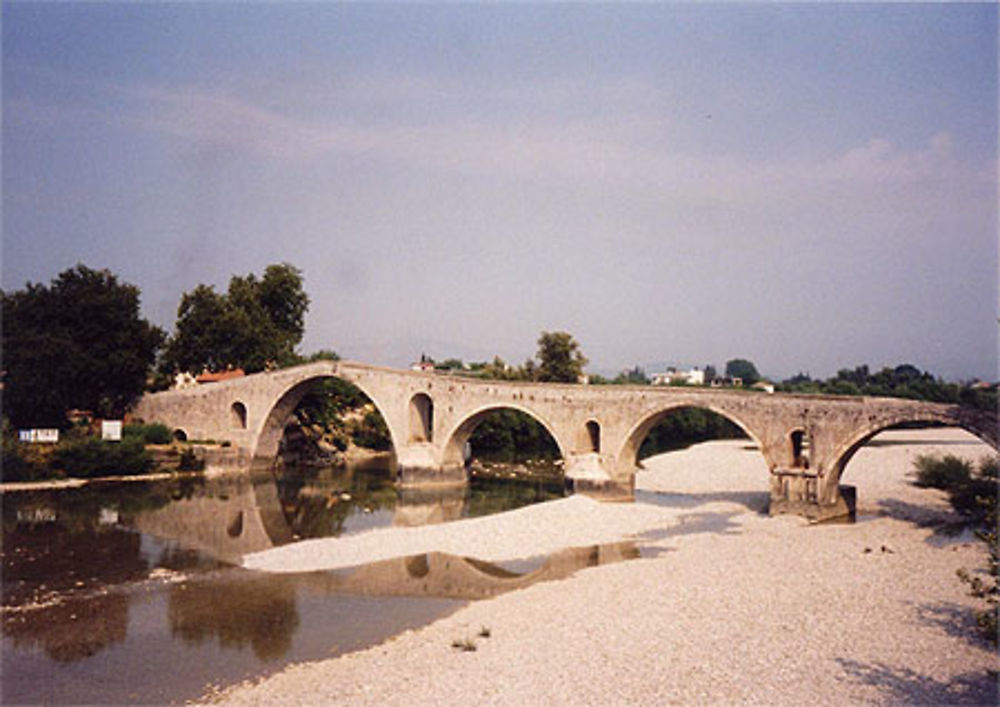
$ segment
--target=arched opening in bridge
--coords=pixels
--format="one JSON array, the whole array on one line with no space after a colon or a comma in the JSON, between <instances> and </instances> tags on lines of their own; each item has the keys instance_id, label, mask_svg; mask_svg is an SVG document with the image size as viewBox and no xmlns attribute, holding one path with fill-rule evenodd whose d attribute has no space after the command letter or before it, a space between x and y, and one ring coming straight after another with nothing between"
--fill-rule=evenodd
<instances>
[{"instance_id":1,"label":"arched opening in bridge","mask_svg":"<svg viewBox=\"0 0 1000 707\"><path fill-rule=\"evenodd\" d=\"M182 429L178 428L173 431L173 437L176 441L181 442L186 442L188 439L187 433Z\"/></svg>"},{"instance_id":2,"label":"arched opening in bridge","mask_svg":"<svg viewBox=\"0 0 1000 707\"><path fill-rule=\"evenodd\" d=\"M281 422L282 436L279 448L279 456L285 464L306 464L312 466L327 464L343 464L350 458L364 458L376 455L388 457L394 448L386 421L371 398L350 381L334 377L323 377L306 382L285 394L287 399L276 408L283 406L290 410Z\"/></svg>"},{"instance_id":3,"label":"arched opening in bridge","mask_svg":"<svg viewBox=\"0 0 1000 707\"><path fill-rule=\"evenodd\" d=\"M451 435L445 450L446 463L466 464L471 484L470 494L474 497L488 487L491 493L497 489L496 484L500 483L511 493L529 493L535 496L521 501L543 500L563 495L564 477L562 462L563 452L553 435L541 421L524 410L508 407L493 407L478 411L464 420Z\"/></svg>"},{"instance_id":4,"label":"arched opening in bridge","mask_svg":"<svg viewBox=\"0 0 1000 707\"><path fill-rule=\"evenodd\" d=\"M290 385L273 403L258 434L252 467L258 470L273 470L288 467L294 472L315 475L315 470L331 465L343 465L361 459L376 457L387 467L387 474L394 470L393 443L391 432L376 403L352 382L326 374L317 374Z\"/></svg>"},{"instance_id":5,"label":"arched opening in bridge","mask_svg":"<svg viewBox=\"0 0 1000 707\"><path fill-rule=\"evenodd\" d=\"M642 440L637 453L638 460L669 452L685 449L693 445L714 440L748 439L747 435L737 424L726 417L706 408L686 406L669 409L658 414L649 421L649 429Z\"/></svg>"},{"instance_id":6,"label":"arched opening in bridge","mask_svg":"<svg viewBox=\"0 0 1000 707\"><path fill-rule=\"evenodd\" d=\"M790 440L793 463L793 467L806 469L809 468L809 457L808 453L809 445L809 440L804 430L799 429L793 431L790 435Z\"/></svg>"},{"instance_id":7,"label":"arched opening in bridge","mask_svg":"<svg viewBox=\"0 0 1000 707\"><path fill-rule=\"evenodd\" d=\"M766 511L769 500L769 469L757 442L752 439L739 421L708 408L691 406L677 406L651 414L637 425L627 439L621 458L624 464L630 459L639 467L636 477L637 495L650 494L659 502L676 502L684 507L691 506L693 498L704 501L730 501L758 512Z\"/></svg>"},{"instance_id":8,"label":"arched opening in bridge","mask_svg":"<svg viewBox=\"0 0 1000 707\"><path fill-rule=\"evenodd\" d=\"M518 409L493 409L471 419L475 423L468 435L469 454L472 459L510 463L518 463L533 459L539 459L553 461L561 457L557 444L545 427L532 416Z\"/></svg>"},{"instance_id":9,"label":"arched opening in bridge","mask_svg":"<svg viewBox=\"0 0 1000 707\"><path fill-rule=\"evenodd\" d=\"M941 493L941 487L967 485L957 479L959 473L969 472L971 481L981 479L982 464L998 460L998 452L973 433L960 427L931 423L910 422L885 427L864 435L855 441L840 458L833 470L842 494L852 495L856 517L887 516L930 525L947 525L956 523L960 517L949 502L949 493ZM981 486L991 488L995 494L996 480L988 480ZM974 506L974 492L967 501ZM960 472L956 467L964 467L966 472Z\"/></svg>"},{"instance_id":10,"label":"arched opening in bridge","mask_svg":"<svg viewBox=\"0 0 1000 707\"><path fill-rule=\"evenodd\" d=\"M396 464L392 434L375 401L356 385L344 379L327 375L318 375L290 387L276 401L261 432L254 464L259 469L268 469L275 485L277 515L271 524L287 528L288 535L308 538L338 535L363 519L370 524L375 515L387 509L390 513L396 502L395 481Z\"/></svg>"},{"instance_id":11,"label":"arched opening in bridge","mask_svg":"<svg viewBox=\"0 0 1000 707\"><path fill-rule=\"evenodd\" d=\"M247 409L244 403L237 401L231 405L231 426L235 429L247 429Z\"/></svg>"},{"instance_id":12,"label":"arched opening in bridge","mask_svg":"<svg viewBox=\"0 0 1000 707\"><path fill-rule=\"evenodd\" d=\"M598 422L594 420L590 420L585 424L587 449L593 453L600 453L601 449L600 430L600 426Z\"/></svg>"},{"instance_id":13,"label":"arched opening in bridge","mask_svg":"<svg viewBox=\"0 0 1000 707\"><path fill-rule=\"evenodd\" d=\"M411 399L409 405L409 441L414 442L433 442L433 418L434 408L432 399L425 393L417 393Z\"/></svg>"}]
</instances>

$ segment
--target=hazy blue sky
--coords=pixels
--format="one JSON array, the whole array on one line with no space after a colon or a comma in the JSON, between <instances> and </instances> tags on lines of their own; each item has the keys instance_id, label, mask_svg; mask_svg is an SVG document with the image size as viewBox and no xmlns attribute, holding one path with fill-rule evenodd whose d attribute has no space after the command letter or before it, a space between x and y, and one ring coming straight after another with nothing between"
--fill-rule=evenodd
<instances>
[{"instance_id":1,"label":"hazy blue sky","mask_svg":"<svg viewBox=\"0 0 1000 707\"><path fill-rule=\"evenodd\" d=\"M110 269L142 290L145 316L170 329L181 293L204 281L224 290L229 278L286 260L302 269L312 301L302 350L332 348L347 357L399 366L419 356L503 357L517 364L535 353L539 331L561 329L575 334L595 370L611 372L635 364L717 364L738 356L753 359L763 372L783 378L801 369L825 377L843 366L912 363L949 378L997 377L997 5L798 4L456 5L177 3L126 4L3 2L3 288L46 281L77 262Z\"/></svg>"}]
</instances>

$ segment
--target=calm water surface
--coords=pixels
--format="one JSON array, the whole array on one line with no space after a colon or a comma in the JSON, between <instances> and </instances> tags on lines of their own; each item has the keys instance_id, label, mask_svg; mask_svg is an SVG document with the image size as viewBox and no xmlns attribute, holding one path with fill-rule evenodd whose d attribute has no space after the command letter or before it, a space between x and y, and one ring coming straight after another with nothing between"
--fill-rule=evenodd
<instances>
[{"instance_id":1,"label":"calm water surface","mask_svg":"<svg viewBox=\"0 0 1000 707\"><path fill-rule=\"evenodd\" d=\"M387 464L365 468L294 470L276 476L94 484L79 489L4 493L2 556L2 703L164 703L196 698L212 686L223 686L276 671L293 662L320 659L374 645L406 629L429 623L474 599L491 596L535 581L569 575L577 568L634 556L634 545L578 549L547 558L501 566L434 553L331 572L291 575L261 575L238 568L241 555L306 538L340 536L379 526L427 524L502 511L562 496L558 486L475 480L467 487L432 493L395 489Z\"/></svg>"}]
</instances>

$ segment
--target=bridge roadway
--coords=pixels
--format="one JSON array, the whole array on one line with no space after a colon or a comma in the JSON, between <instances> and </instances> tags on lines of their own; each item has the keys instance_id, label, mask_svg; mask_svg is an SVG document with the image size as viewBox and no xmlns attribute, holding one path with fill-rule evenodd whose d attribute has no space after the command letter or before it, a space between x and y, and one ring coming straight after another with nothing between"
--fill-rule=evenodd
<instances>
[{"instance_id":1,"label":"bridge roadway","mask_svg":"<svg viewBox=\"0 0 1000 707\"><path fill-rule=\"evenodd\" d=\"M617 501L633 498L638 449L650 430L673 410L685 407L705 408L726 417L740 427L760 449L770 471L771 513L797 513L818 521L848 515L851 510L840 489L841 474L854 452L881 430L906 422L932 422L964 428L998 449L997 414L958 406L890 398L774 394L730 389L636 386L610 386L498 381L386 368L345 361L323 361L187 389L145 395L136 407L135 418L164 423L188 439L228 441L255 466L269 466L275 458L286 422L305 394L320 380L335 376L357 385L372 401L385 420L392 439L401 486L466 483L463 449L474 429L491 411L517 409L537 419L551 434L563 458L567 484L573 491Z\"/></svg>"}]
</instances>

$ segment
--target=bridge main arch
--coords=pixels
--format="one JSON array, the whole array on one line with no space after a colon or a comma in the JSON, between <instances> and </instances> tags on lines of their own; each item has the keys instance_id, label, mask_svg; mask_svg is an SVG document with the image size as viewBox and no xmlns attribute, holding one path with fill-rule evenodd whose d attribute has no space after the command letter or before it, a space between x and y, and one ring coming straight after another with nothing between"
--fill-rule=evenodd
<instances>
[{"instance_id":1,"label":"bridge main arch","mask_svg":"<svg viewBox=\"0 0 1000 707\"><path fill-rule=\"evenodd\" d=\"M856 430L836 447L832 455L832 463L829 464L830 476L828 484L838 484L847 465L853 456L877 434L891 428L910 423L934 423L962 429L972 434L999 451L995 421L991 425L987 415L983 415L981 420L978 416L959 416L934 410L923 410L904 413L885 418L870 420L868 425Z\"/></svg>"},{"instance_id":2,"label":"bridge main arch","mask_svg":"<svg viewBox=\"0 0 1000 707\"><path fill-rule=\"evenodd\" d=\"M393 449L397 449L402 438L398 425L387 414L387 409L373 392L347 375L335 371L311 374L289 384L278 392L266 406L258 429L252 453L253 465L258 468L271 465L277 455L287 421L308 393L312 392L324 380L339 379L357 387L372 404L386 423Z\"/></svg>"}]
</instances>

